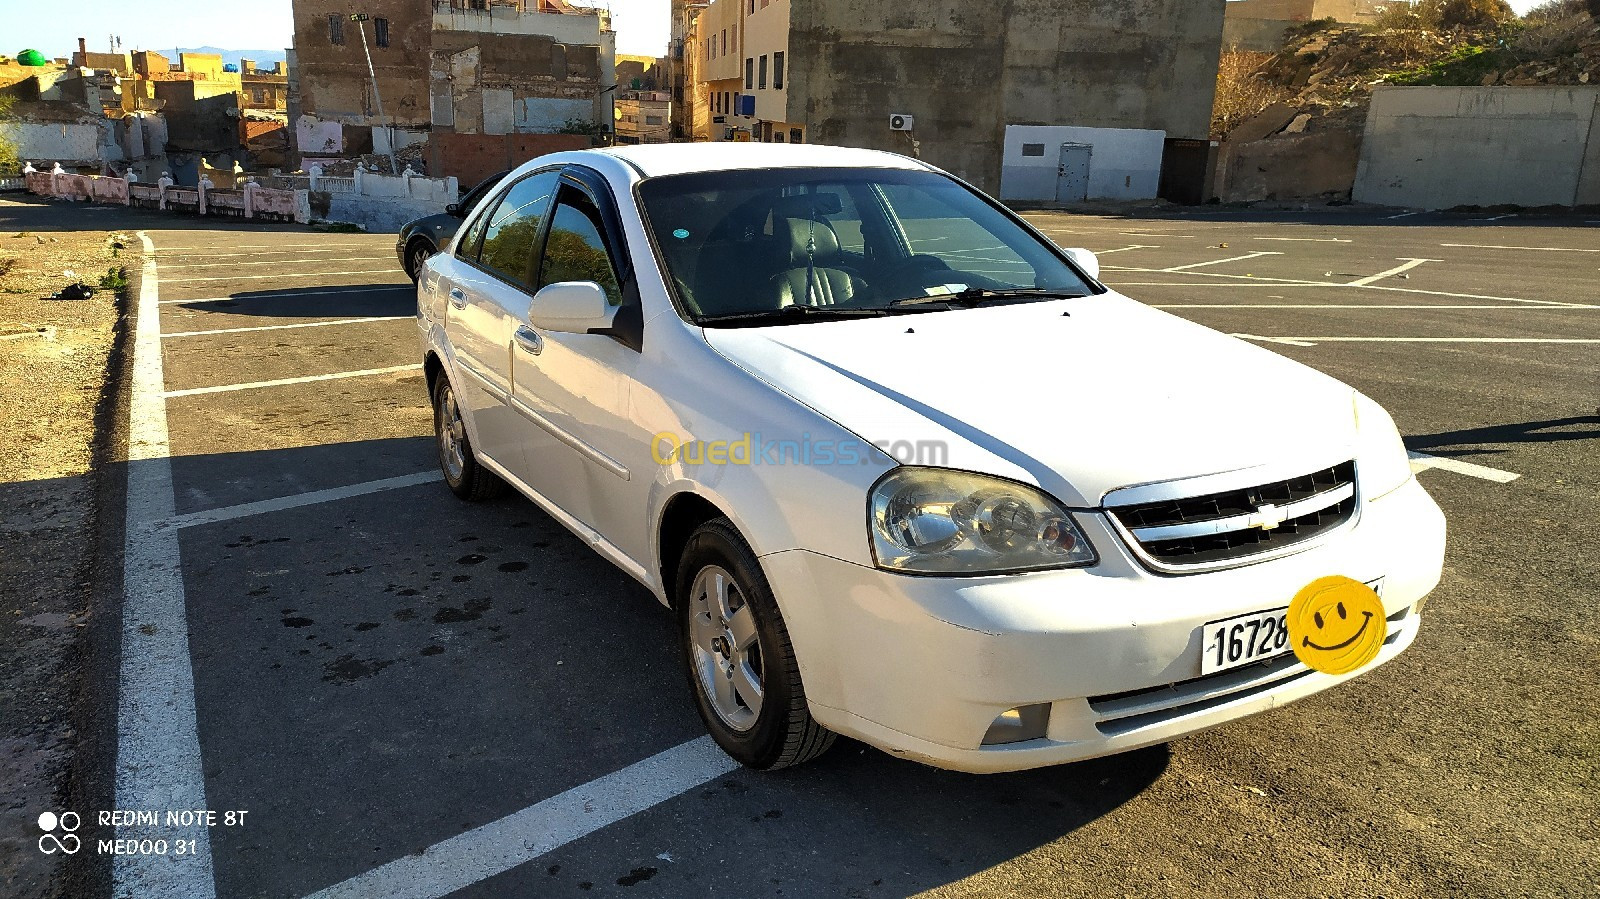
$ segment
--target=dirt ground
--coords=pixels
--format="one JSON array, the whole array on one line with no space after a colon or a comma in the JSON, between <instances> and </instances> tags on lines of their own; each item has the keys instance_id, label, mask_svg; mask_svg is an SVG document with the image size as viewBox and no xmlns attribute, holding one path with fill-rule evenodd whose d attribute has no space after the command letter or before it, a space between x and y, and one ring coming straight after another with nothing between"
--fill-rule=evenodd
<instances>
[{"instance_id":1,"label":"dirt ground","mask_svg":"<svg viewBox=\"0 0 1600 899\"><path fill-rule=\"evenodd\" d=\"M10 422L0 429L0 694L0 856L0 894L18 899L60 895L59 879L52 876L59 854L44 855L36 845L40 812L66 809L73 748L77 660L88 619L96 514L96 422L107 385L107 367L123 305L116 290L101 290L85 301L43 299L78 279L95 287L109 269L138 265L137 239L130 234L93 230L0 231L0 406ZM25 204L0 199L0 214Z\"/></svg>"}]
</instances>

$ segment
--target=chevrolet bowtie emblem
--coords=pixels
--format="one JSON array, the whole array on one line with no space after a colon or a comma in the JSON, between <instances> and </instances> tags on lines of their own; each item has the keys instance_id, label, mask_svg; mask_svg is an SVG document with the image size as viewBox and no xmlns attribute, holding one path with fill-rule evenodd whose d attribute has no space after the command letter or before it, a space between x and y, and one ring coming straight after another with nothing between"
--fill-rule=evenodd
<instances>
[{"instance_id":1,"label":"chevrolet bowtie emblem","mask_svg":"<svg viewBox=\"0 0 1600 899\"><path fill-rule=\"evenodd\" d=\"M1286 519L1284 511L1274 504L1266 503L1257 507L1255 515L1251 518L1251 525L1264 531L1271 531L1282 525Z\"/></svg>"}]
</instances>

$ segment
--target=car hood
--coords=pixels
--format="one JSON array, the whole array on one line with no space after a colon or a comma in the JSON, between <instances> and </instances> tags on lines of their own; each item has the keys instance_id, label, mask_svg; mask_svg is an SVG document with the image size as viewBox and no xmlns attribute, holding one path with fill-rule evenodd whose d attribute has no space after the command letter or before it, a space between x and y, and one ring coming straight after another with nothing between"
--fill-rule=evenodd
<instances>
[{"instance_id":1,"label":"car hood","mask_svg":"<svg viewBox=\"0 0 1600 899\"><path fill-rule=\"evenodd\" d=\"M1291 359L1113 294L1075 299L880 318L749 329L705 329L710 346L746 370L904 462L983 472L1036 484L1073 507L1096 507L1112 489L1179 479L1259 468L1288 478L1353 458L1355 433L1352 389Z\"/></svg>"}]
</instances>

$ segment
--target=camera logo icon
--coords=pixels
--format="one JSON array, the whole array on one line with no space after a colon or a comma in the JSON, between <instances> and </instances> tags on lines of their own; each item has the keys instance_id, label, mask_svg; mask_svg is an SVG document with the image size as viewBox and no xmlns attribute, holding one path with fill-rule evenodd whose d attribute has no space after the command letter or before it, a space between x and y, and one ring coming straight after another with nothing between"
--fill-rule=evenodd
<instances>
[{"instance_id":1,"label":"camera logo icon","mask_svg":"<svg viewBox=\"0 0 1600 899\"><path fill-rule=\"evenodd\" d=\"M80 838L74 833L81 825L81 818L77 813L69 811L58 814L48 811L41 814L37 820L42 833L38 841L39 851L48 855L58 852L69 855L77 853L82 845Z\"/></svg>"}]
</instances>

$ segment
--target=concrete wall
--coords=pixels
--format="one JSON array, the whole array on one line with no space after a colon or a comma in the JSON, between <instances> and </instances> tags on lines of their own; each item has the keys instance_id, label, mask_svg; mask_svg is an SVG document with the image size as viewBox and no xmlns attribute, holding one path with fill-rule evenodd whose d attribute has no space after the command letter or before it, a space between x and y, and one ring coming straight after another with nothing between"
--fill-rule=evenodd
<instances>
[{"instance_id":1,"label":"concrete wall","mask_svg":"<svg viewBox=\"0 0 1600 899\"><path fill-rule=\"evenodd\" d=\"M1362 144L1361 134L1351 131L1331 130L1299 135L1280 135L1249 142L1223 142L1220 149L1215 193L1223 202L1249 202L1269 200L1314 199L1348 199L1351 194Z\"/></svg>"},{"instance_id":2,"label":"concrete wall","mask_svg":"<svg viewBox=\"0 0 1600 899\"><path fill-rule=\"evenodd\" d=\"M121 148L107 139L106 130L96 123L37 123L18 121L0 122L0 132L16 144L19 159L33 162L38 168L48 168L51 163L60 162L69 167L73 164L97 164L103 161L115 161L123 158Z\"/></svg>"},{"instance_id":3,"label":"concrete wall","mask_svg":"<svg viewBox=\"0 0 1600 899\"><path fill-rule=\"evenodd\" d=\"M1598 202L1592 166L1600 166L1600 149L1593 145L1600 86L1454 87L1379 87L1374 91L1353 196L1359 202L1432 209L1472 205L1567 206Z\"/></svg>"},{"instance_id":4,"label":"concrete wall","mask_svg":"<svg viewBox=\"0 0 1600 899\"><path fill-rule=\"evenodd\" d=\"M1157 197L1165 143L1165 132L1152 130L1089 128L1065 126L1012 126L1005 129L1001 194L1002 199L1054 201L1056 196L1061 144L1086 144L1093 147L1087 199L1146 199ZM1043 156L1024 156L1025 145L1043 144Z\"/></svg>"},{"instance_id":5,"label":"concrete wall","mask_svg":"<svg viewBox=\"0 0 1600 899\"><path fill-rule=\"evenodd\" d=\"M993 6L956 0L929 0L916 4L889 4L868 0L817 0L792 6L787 121L805 124L807 141L913 152L911 138L888 128L891 113L915 114L921 158L998 193L1005 135L1007 125L1050 125L1157 130L1176 138L1207 138L1221 44L1224 0L1011 0L1000 13Z\"/></svg>"}]
</instances>

